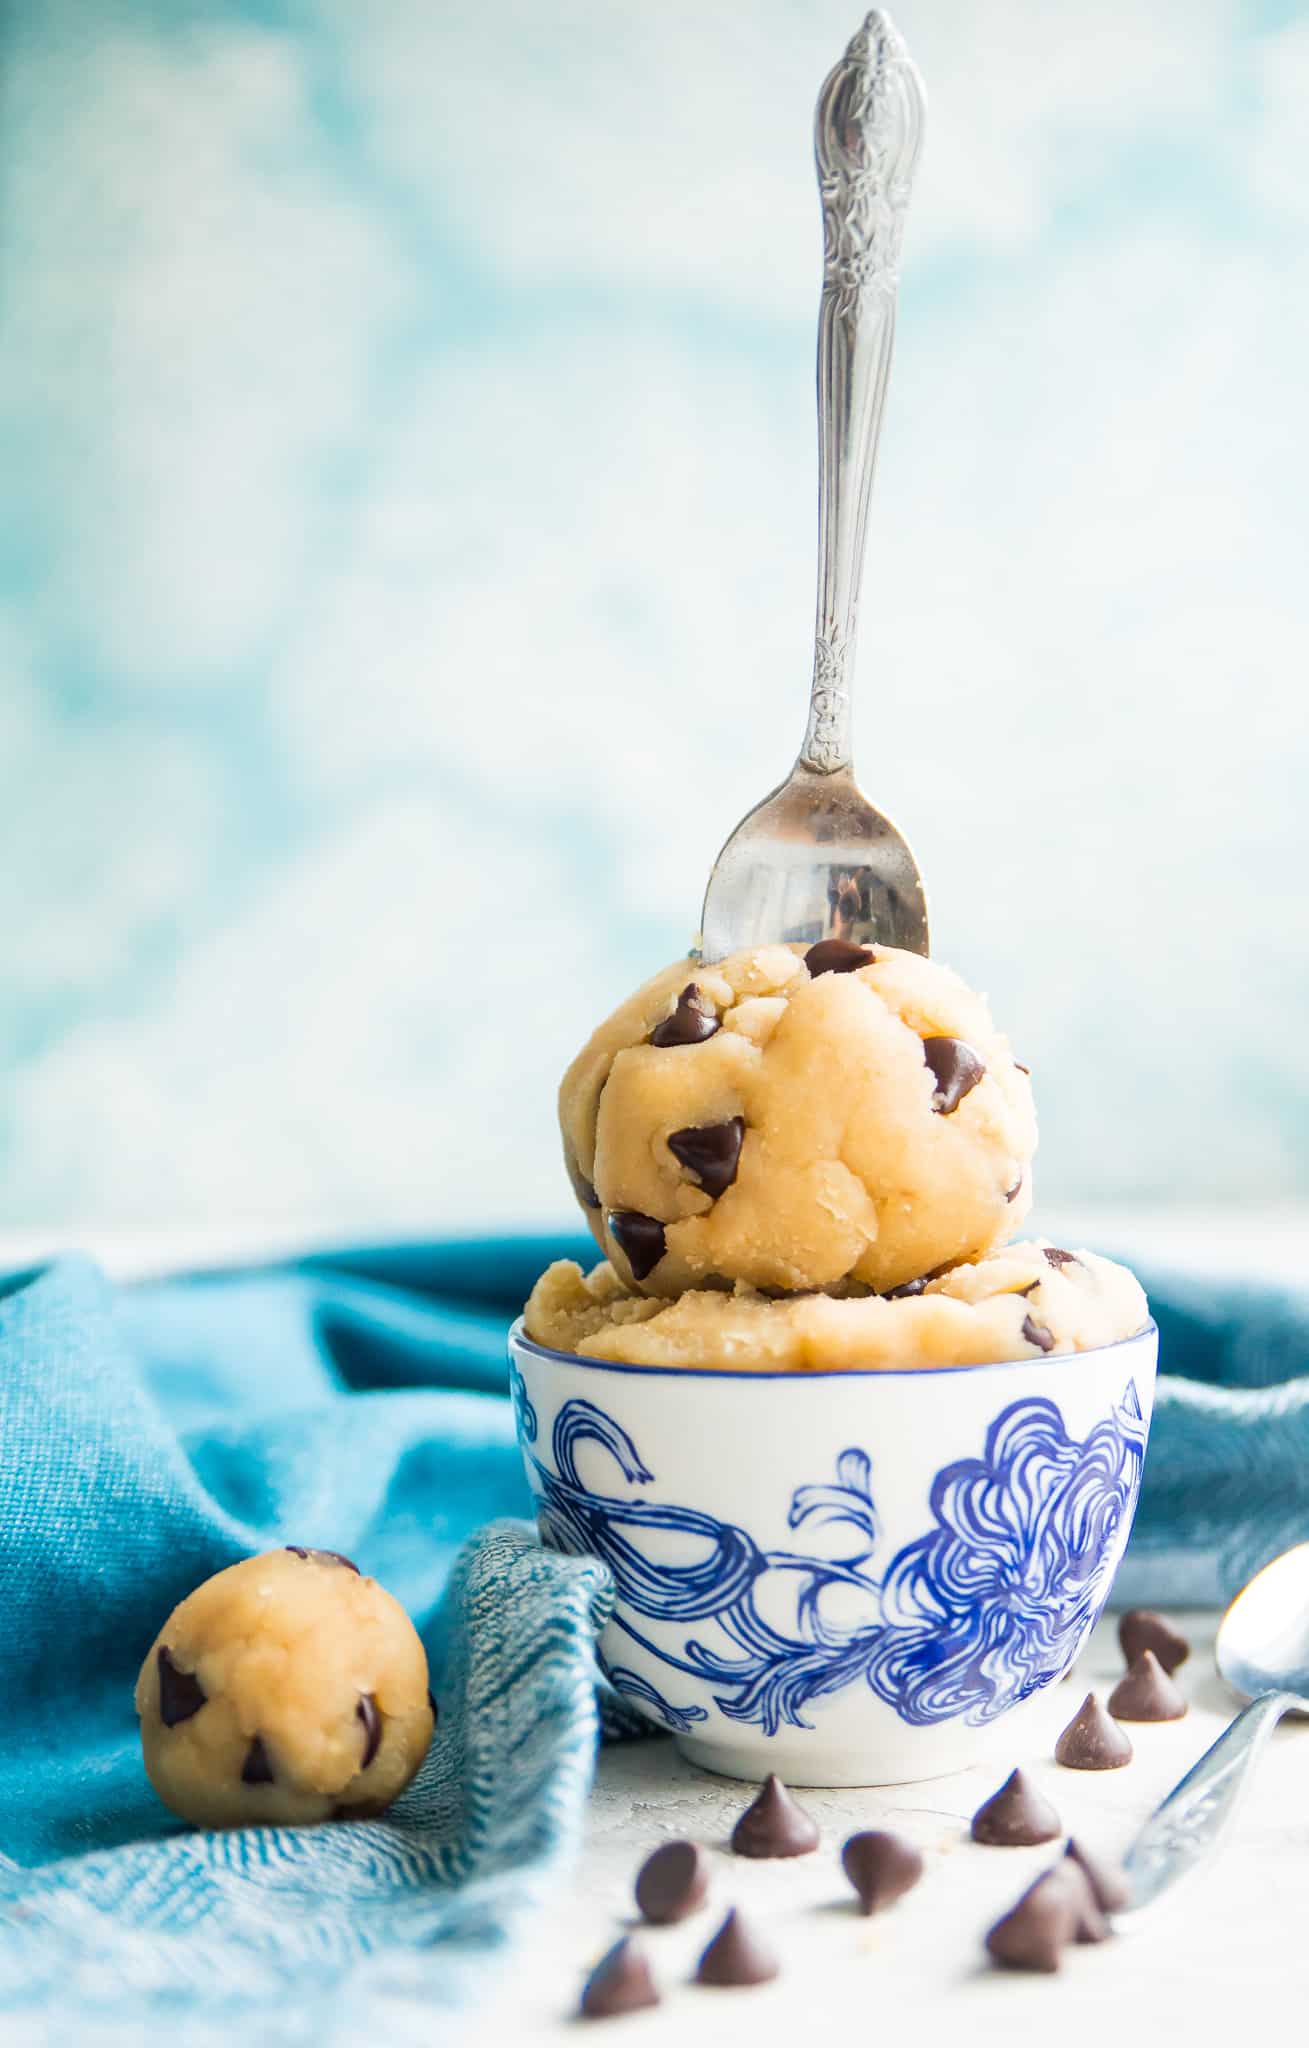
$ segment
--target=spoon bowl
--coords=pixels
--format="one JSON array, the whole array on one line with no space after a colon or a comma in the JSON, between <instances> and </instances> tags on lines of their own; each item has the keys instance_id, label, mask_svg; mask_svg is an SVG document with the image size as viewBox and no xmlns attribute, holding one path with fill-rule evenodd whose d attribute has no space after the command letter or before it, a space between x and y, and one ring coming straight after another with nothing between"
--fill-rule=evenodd
<instances>
[{"instance_id":1,"label":"spoon bowl","mask_svg":"<svg viewBox=\"0 0 1309 2048\"><path fill-rule=\"evenodd\" d=\"M1215 1644L1216 1663L1221 1676L1240 1694L1251 1700L1268 1693L1298 1694L1304 1704L1286 1711L1309 1712L1309 1542L1286 1551L1261 1570L1229 1606L1220 1625Z\"/></svg>"},{"instance_id":2,"label":"spoon bowl","mask_svg":"<svg viewBox=\"0 0 1309 2048\"><path fill-rule=\"evenodd\" d=\"M862 795L849 770L821 776L799 764L789 779L767 797L737 826L718 857L708 887L702 919L702 957L712 961L744 947L780 940L811 944L828 936L863 945L875 940L925 955L928 950L927 906L921 877L907 844L891 822Z\"/></svg>"},{"instance_id":3,"label":"spoon bowl","mask_svg":"<svg viewBox=\"0 0 1309 2048\"><path fill-rule=\"evenodd\" d=\"M893 340L900 243L925 112L922 86L897 30L880 10L872 11L821 89L815 117L815 150L824 227L824 274L818 327L819 549L815 650L807 734L788 781L756 805L730 835L711 873L702 914L700 957L710 962L747 947L784 939L809 944L830 936L861 944L876 940L925 955L928 951L927 909L921 876L904 837L858 788L852 770L850 692L867 513Z\"/></svg>"}]
</instances>

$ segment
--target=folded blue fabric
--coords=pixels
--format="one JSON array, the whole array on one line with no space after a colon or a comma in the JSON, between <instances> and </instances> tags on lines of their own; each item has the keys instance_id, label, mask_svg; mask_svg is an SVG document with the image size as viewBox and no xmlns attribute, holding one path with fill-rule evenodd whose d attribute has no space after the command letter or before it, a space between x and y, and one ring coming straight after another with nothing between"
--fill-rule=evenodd
<instances>
[{"instance_id":1,"label":"folded blue fabric","mask_svg":"<svg viewBox=\"0 0 1309 2048\"><path fill-rule=\"evenodd\" d=\"M578 1838L598 1733L593 1646L611 1597L603 1566L542 1553L522 1517L529 1506L505 1390L504 1330L551 1246L522 1240L112 1291L89 1263L74 1259L6 1287L0 1320L0 2009L37 2016L51 2041L136 2039L164 2014L172 2039L225 2041L256 2010L259 2041L358 2041L384 2019L388 2041L433 2043L457 2032L458 2012L494 1980L490 1951L509 1935ZM143 1775L131 1696L136 1669L169 1608L205 1576L245 1555L289 1540L343 1550L378 1576L414 1615L428 1649L441 1710L437 1739L421 1776L385 1818L370 1823L204 1835L185 1829L159 1805Z\"/></svg>"},{"instance_id":2,"label":"folded blue fabric","mask_svg":"<svg viewBox=\"0 0 1309 2048\"><path fill-rule=\"evenodd\" d=\"M354 2042L383 2026L391 2043L446 2040L495 1979L493 1954L544 1892L577 1840L599 1730L592 1645L611 1596L602 1566L541 1553L524 1521L528 1506L505 1389L504 1331L542 1264L580 1244L524 1239L360 1251L283 1268L111 1290L88 1262L70 1259L0 1291L0 2009L29 2012L55 2040L133 2039L166 2013L172 2040L225 2042L255 2011L260 2042ZM141 1771L131 1692L136 1670L166 1612L206 1575L248 1553L289 1541L344 1550L391 1588L415 1617L428 1648L441 1707L439 1734L419 1780L381 1821L205 1836L182 1828L157 1803ZM1271 1554L1309 1535L1309 1297L1159 1278L1152 1287L1165 1364L1136 1532L1117 1597L1203 1604L1225 1596Z\"/></svg>"}]
</instances>

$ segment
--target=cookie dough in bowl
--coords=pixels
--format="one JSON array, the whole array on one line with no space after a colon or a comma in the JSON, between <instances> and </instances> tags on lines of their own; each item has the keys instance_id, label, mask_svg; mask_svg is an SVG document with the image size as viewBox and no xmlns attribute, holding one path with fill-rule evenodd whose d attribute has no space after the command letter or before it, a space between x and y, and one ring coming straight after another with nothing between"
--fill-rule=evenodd
<instances>
[{"instance_id":1,"label":"cookie dough in bowl","mask_svg":"<svg viewBox=\"0 0 1309 2048\"><path fill-rule=\"evenodd\" d=\"M683 961L653 978L601 1025L563 1078L560 1113L568 1171L598 1244L630 1291L662 1298L740 1283L768 1290L865 1288L883 1292L949 1265L982 1258L1016 1228L1029 1210L1036 1127L1030 1085L981 998L939 963L887 947L859 948L833 940L811 947L769 945L693 970Z\"/></svg>"},{"instance_id":2,"label":"cookie dough in bowl","mask_svg":"<svg viewBox=\"0 0 1309 2048\"><path fill-rule=\"evenodd\" d=\"M1093 1253L1037 1243L1010 1245L890 1298L873 1295L834 1298L821 1292L772 1298L752 1289L689 1291L673 1302L630 1294L606 1262L585 1276L575 1262L557 1261L537 1282L524 1313L526 1336L559 1352L636 1365L767 1372L809 1372L952 1367L1086 1351L1132 1336L1150 1319L1144 1291L1129 1270Z\"/></svg>"},{"instance_id":3,"label":"cookie dough in bowl","mask_svg":"<svg viewBox=\"0 0 1309 2048\"><path fill-rule=\"evenodd\" d=\"M428 1751L435 1722L425 1651L408 1616L388 1592L338 1553L293 1547L244 1560L207 1580L172 1612L144 1661L135 1691L145 1766L158 1797L181 1817L203 1828L375 1816L410 1782Z\"/></svg>"}]
</instances>

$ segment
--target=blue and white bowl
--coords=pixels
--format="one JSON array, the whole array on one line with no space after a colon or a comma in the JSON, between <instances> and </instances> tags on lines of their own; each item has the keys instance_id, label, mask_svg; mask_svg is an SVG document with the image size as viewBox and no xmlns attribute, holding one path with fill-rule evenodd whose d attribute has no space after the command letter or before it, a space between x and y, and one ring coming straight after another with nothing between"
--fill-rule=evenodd
<instances>
[{"instance_id":1,"label":"blue and white bowl","mask_svg":"<svg viewBox=\"0 0 1309 2048\"><path fill-rule=\"evenodd\" d=\"M613 1573L617 1599L599 1649L612 1684L705 1769L756 1781L772 1770L794 1785L879 1785L931 1777L978 1763L998 1738L1007 1758L1017 1753L1025 1704L1070 1668L1103 1608L1134 1517L1153 1397L1158 1330L1085 1353L952 1369L787 1374L620 1366L551 1351L525 1338L520 1322L510 1335L511 1379L520 1441L544 1542L562 1551L599 1556Z\"/></svg>"}]
</instances>

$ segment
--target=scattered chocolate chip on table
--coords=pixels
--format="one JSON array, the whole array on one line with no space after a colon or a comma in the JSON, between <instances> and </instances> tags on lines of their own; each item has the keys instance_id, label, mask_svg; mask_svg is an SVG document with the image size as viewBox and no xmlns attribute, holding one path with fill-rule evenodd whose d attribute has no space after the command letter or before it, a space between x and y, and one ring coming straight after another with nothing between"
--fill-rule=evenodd
<instances>
[{"instance_id":1,"label":"scattered chocolate chip on table","mask_svg":"<svg viewBox=\"0 0 1309 2048\"><path fill-rule=\"evenodd\" d=\"M1150 1648L1142 1650L1110 1694L1108 1704L1110 1712L1118 1719L1136 1723L1164 1722L1182 1719L1189 1709L1186 1697Z\"/></svg>"},{"instance_id":2,"label":"scattered chocolate chip on table","mask_svg":"<svg viewBox=\"0 0 1309 2048\"><path fill-rule=\"evenodd\" d=\"M817 1848L820 1837L817 1825L793 1797L775 1774L770 1774L755 1800L741 1813L732 1832L731 1847L735 1854L756 1859L789 1858L809 1853Z\"/></svg>"},{"instance_id":3,"label":"scattered chocolate chip on table","mask_svg":"<svg viewBox=\"0 0 1309 2048\"><path fill-rule=\"evenodd\" d=\"M1056 1839L1062 1832L1062 1823L1054 1807L1034 1783L1019 1769L1015 1769L999 1790L980 1806L973 1815L970 1832L974 1842L996 1846L1031 1846Z\"/></svg>"},{"instance_id":4,"label":"scattered chocolate chip on table","mask_svg":"<svg viewBox=\"0 0 1309 2048\"><path fill-rule=\"evenodd\" d=\"M1103 1706L1093 1692L1089 1692L1078 1711L1058 1737L1054 1752L1056 1761L1066 1768L1077 1770L1103 1770L1119 1768L1129 1763L1134 1755L1130 1738Z\"/></svg>"}]
</instances>

